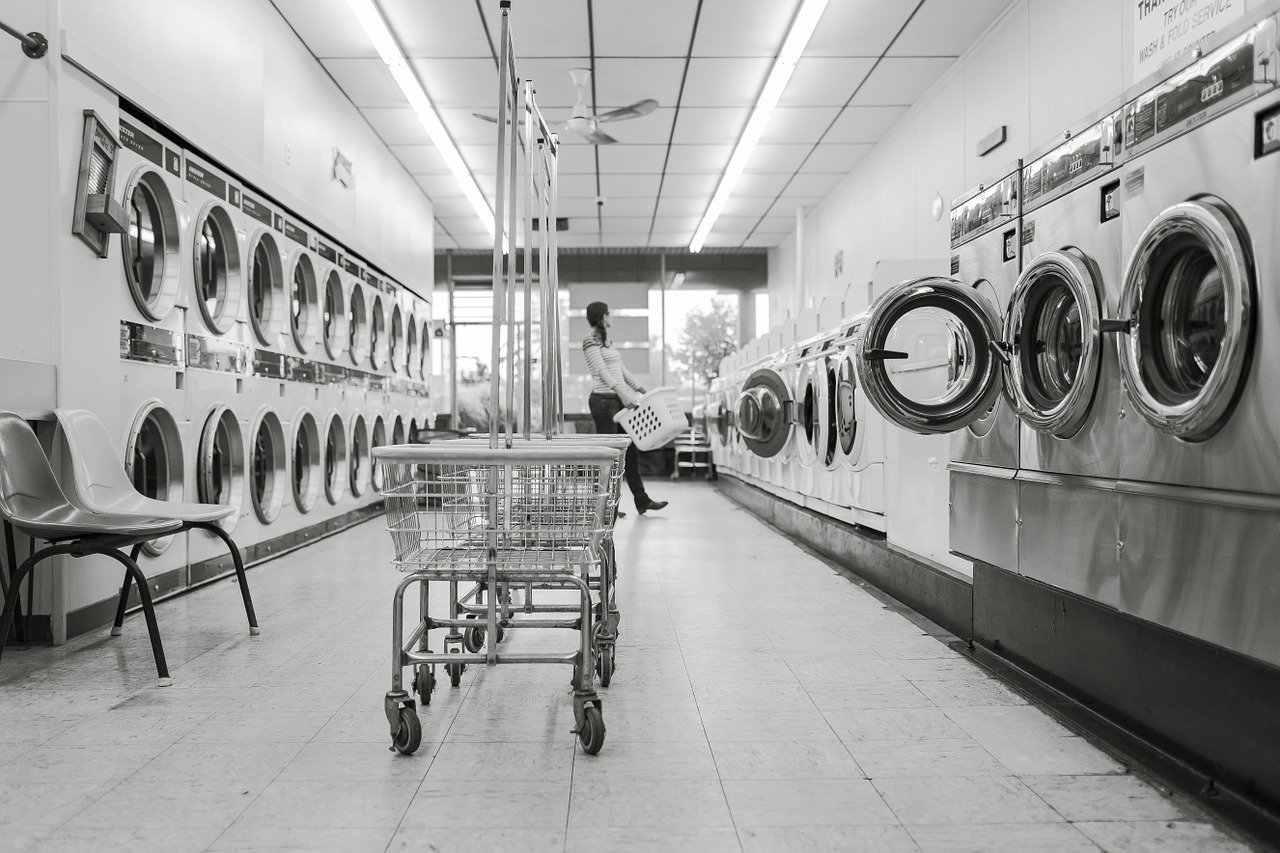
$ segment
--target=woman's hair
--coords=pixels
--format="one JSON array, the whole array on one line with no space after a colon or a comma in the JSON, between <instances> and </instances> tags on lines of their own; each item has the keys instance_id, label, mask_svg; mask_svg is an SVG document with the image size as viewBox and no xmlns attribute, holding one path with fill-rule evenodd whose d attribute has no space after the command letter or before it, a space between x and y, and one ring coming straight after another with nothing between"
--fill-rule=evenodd
<instances>
[{"instance_id":1,"label":"woman's hair","mask_svg":"<svg viewBox=\"0 0 1280 853\"><path fill-rule=\"evenodd\" d=\"M603 325L601 321L608 312L608 306L605 302L596 301L589 304L586 309L586 318L590 326L599 334L602 343L608 345L607 329Z\"/></svg>"}]
</instances>

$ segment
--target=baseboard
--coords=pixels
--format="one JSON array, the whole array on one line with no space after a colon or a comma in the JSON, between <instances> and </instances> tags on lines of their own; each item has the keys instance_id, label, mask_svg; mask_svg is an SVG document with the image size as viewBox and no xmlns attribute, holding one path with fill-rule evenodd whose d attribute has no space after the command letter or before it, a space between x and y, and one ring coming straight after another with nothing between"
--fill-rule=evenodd
<instances>
[{"instance_id":1,"label":"baseboard","mask_svg":"<svg viewBox=\"0 0 1280 853\"><path fill-rule=\"evenodd\" d=\"M247 569L259 565L325 538L382 513L383 507L379 501L256 544L242 548L242 557ZM234 574L234 568L229 554L216 557L164 572L149 578L154 601L160 602ZM112 623L115 617L118 599L114 596L68 612L66 620L67 638L72 638ZM140 606L136 586L130 594L129 613Z\"/></svg>"},{"instance_id":2,"label":"baseboard","mask_svg":"<svg viewBox=\"0 0 1280 853\"><path fill-rule=\"evenodd\" d=\"M969 578L953 570L890 546L883 534L838 520L782 499L722 470L716 486L728 497L760 518L893 597L961 639L968 640L972 636L973 586Z\"/></svg>"}]
</instances>

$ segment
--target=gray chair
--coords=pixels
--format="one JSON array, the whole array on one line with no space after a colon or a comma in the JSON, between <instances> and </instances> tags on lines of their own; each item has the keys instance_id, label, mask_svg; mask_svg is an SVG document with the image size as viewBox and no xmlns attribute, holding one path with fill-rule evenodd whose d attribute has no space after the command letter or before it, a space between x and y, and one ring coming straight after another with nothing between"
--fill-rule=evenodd
<instances>
[{"instance_id":1,"label":"gray chair","mask_svg":"<svg viewBox=\"0 0 1280 853\"><path fill-rule=\"evenodd\" d=\"M219 522L236 512L235 508L227 505L154 500L138 492L121 463L108 432L96 415L86 410L58 409L56 415L65 447L69 454L73 472L67 497L77 506L94 513L132 513L171 519L181 524L180 530L198 529L207 531L224 542L232 558L252 636L260 633L240 550ZM131 574L126 573L119 600L113 636L121 632L131 584ZM136 563L143 542L134 546L130 556Z\"/></svg>"},{"instance_id":2,"label":"gray chair","mask_svg":"<svg viewBox=\"0 0 1280 853\"><path fill-rule=\"evenodd\" d=\"M50 543L31 554L15 571L5 598L3 618L0 622L0 638L7 638L11 631L22 582L41 561L57 555L67 555L77 558L93 554L105 555L124 565L127 573L138 585L159 678L162 685L171 683L147 580L135 561L120 550L181 530L181 523L171 519L119 512L97 513L88 511L71 503L63 492L38 439L26 421L11 412L0 412L0 517L34 540Z\"/></svg>"}]
</instances>

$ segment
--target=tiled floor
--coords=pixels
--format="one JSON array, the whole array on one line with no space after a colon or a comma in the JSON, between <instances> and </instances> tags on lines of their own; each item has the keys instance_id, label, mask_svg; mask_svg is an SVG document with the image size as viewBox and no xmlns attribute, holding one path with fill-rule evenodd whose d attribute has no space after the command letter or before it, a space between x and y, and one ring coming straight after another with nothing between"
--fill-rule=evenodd
<instances>
[{"instance_id":1,"label":"tiled floor","mask_svg":"<svg viewBox=\"0 0 1280 853\"><path fill-rule=\"evenodd\" d=\"M703 485L654 486L673 505L659 516L626 519L619 527L623 624L616 681L603 695L608 737L600 756L586 756L575 746L567 669L542 666L467 672L459 690L442 687L423 716L425 745L411 759L389 752L381 698L388 687L390 541L376 521L288 556L249 574L264 633L249 637L234 584L224 582L159 608L175 685L157 688L142 620L131 618L121 639L100 632L61 648L8 652L0 672L0 849L11 850L631 850L1244 850L1186 804L1163 794L1057 723L900 614ZM514 648L569 642L550 631L509 638Z\"/></svg>"}]
</instances>

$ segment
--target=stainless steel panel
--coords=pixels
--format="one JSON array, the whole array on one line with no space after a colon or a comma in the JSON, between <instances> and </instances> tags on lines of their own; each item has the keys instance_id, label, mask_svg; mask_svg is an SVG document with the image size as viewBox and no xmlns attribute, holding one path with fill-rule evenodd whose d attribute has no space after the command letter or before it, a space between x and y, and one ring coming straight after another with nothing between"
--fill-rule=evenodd
<instances>
[{"instance_id":1,"label":"stainless steel panel","mask_svg":"<svg viewBox=\"0 0 1280 853\"><path fill-rule=\"evenodd\" d=\"M1275 665L1280 665L1280 635L1276 614L1280 612L1280 573L1275 556L1280 552L1280 507L1273 501L1252 506L1202 502L1208 494L1169 487L1160 493L1139 494L1126 491L1123 482L1118 493L1120 540L1120 606L1125 612Z\"/></svg>"},{"instance_id":2,"label":"stainless steel panel","mask_svg":"<svg viewBox=\"0 0 1280 853\"><path fill-rule=\"evenodd\" d=\"M1018 532L1019 569L1023 575L1113 607L1119 607L1119 571L1117 545L1119 538L1114 481L1066 477L1059 475L1036 476L1021 472L1018 477L1018 507L1021 521Z\"/></svg>"},{"instance_id":3,"label":"stainless steel panel","mask_svg":"<svg viewBox=\"0 0 1280 853\"><path fill-rule=\"evenodd\" d=\"M1137 158L1125 167L1126 184L1137 191L1125 195L1122 218L1125 256L1132 255L1139 235L1162 209L1208 192L1235 211L1253 255L1257 293L1253 351L1244 385L1234 408L1217 434L1197 443L1185 442L1151 427L1134 410L1125 393L1120 433L1123 452L1119 475L1125 479L1280 495L1280 370L1280 310L1274 285L1280 277L1280 212L1280 155L1253 156L1257 114L1280 105L1280 93L1274 93L1212 120L1200 128ZM1141 169L1142 181L1133 179Z\"/></svg>"},{"instance_id":4,"label":"stainless steel panel","mask_svg":"<svg viewBox=\"0 0 1280 853\"><path fill-rule=\"evenodd\" d=\"M950 472L950 536L951 550L960 555L1014 572L1018 571L1017 485L1011 471L952 464Z\"/></svg>"}]
</instances>

